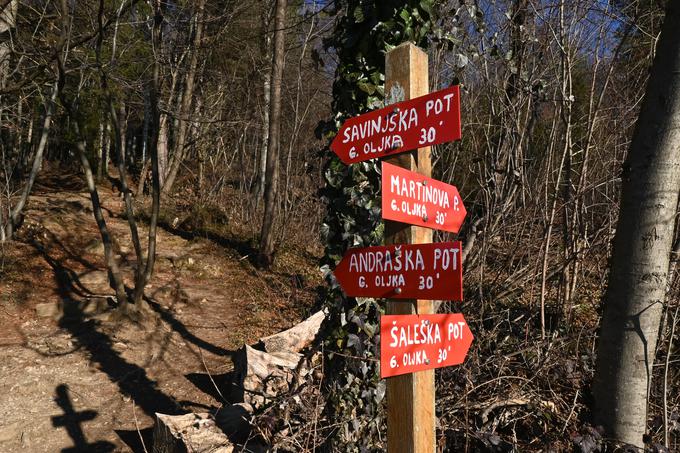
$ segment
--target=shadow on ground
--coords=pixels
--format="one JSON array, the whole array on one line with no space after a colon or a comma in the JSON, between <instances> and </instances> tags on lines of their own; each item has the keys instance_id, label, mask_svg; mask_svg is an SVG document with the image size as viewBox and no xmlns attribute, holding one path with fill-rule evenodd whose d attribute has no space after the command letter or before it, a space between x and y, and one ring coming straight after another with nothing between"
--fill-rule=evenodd
<instances>
[{"instance_id":1,"label":"shadow on ground","mask_svg":"<svg viewBox=\"0 0 680 453\"><path fill-rule=\"evenodd\" d=\"M153 418L157 412L172 415L177 415L188 412L185 407L198 405L189 401L179 401L161 391L156 382L150 378L144 368L123 358L113 347L113 339L103 330L101 322L76 309L78 301L91 296L79 280L76 272L64 265L62 260L54 258L53 253L40 243L33 241L31 245L38 251L52 269L62 304L70 307L68 313L59 320L59 326L71 334L76 348L87 351L91 362L113 382L118 386L120 394L128 396L143 413ZM52 419L53 426L66 429L75 446L63 450L62 453L85 452L108 452L113 450L113 445L107 442L88 443L80 424L93 419L97 416L97 411L87 411L77 412L71 403L66 385L57 386L55 401L65 413ZM161 320L184 339L202 349L221 356L231 356L234 352L210 343L192 334L183 323L153 300L146 299ZM116 430L119 437L135 452L151 451L152 428L128 431ZM61 249L65 256L74 256L61 242L56 241L51 244ZM90 269L95 268L94 264L84 261L80 257L79 262ZM208 389L199 378L195 383L200 390ZM208 411L216 408L198 404ZM217 399L222 400L218 394Z\"/></svg>"},{"instance_id":2,"label":"shadow on ground","mask_svg":"<svg viewBox=\"0 0 680 453\"><path fill-rule=\"evenodd\" d=\"M216 400L228 405L239 402L238 392L230 390L233 382L233 372L222 374L218 374L190 373L185 375L185 378L191 382L196 387L203 392Z\"/></svg>"},{"instance_id":3,"label":"shadow on ground","mask_svg":"<svg viewBox=\"0 0 680 453\"><path fill-rule=\"evenodd\" d=\"M237 251L242 257L246 257L251 264L255 264L257 256L257 251L249 241L234 239L204 229L187 230L179 227L175 227L166 221L161 219L157 225L170 233L189 241L198 238L205 238L225 248Z\"/></svg>"},{"instance_id":4,"label":"shadow on ground","mask_svg":"<svg viewBox=\"0 0 680 453\"><path fill-rule=\"evenodd\" d=\"M113 451L115 447L112 443L105 441L97 441L93 443L87 442L81 424L96 418L98 413L92 410L76 411L72 404L67 385L63 384L56 387L56 395L54 400L64 414L52 417L52 425L56 428L64 428L73 442L74 446L60 450L63 453L107 453Z\"/></svg>"}]
</instances>

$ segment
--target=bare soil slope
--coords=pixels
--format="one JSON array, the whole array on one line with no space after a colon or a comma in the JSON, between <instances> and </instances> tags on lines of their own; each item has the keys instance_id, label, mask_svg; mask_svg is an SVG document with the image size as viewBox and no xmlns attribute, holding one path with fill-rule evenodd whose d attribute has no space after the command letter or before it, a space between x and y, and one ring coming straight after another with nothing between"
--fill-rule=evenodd
<instances>
[{"instance_id":1,"label":"bare soil slope","mask_svg":"<svg viewBox=\"0 0 680 453\"><path fill-rule=\"evenodd\" d=\"M0 452L144 451L144 445L151 452L151 430L154 412L174 413L210 411L221 406L233 351L244 344L289 327L306 315L314 301L319 280L312 254L288 252L279 256L279 265L270 274L256 270L247 258L247 241L196 239L171 228L159 230L156 274L145 292L158 317L145 326L112 321L107 296L112 295L103 263L103 251L86 190L77 176L53 176L41 181L30 201L19 240L4 247L0 261ZM129 285L134 257L120 199L111 190L100 190L108 225L118 240L116 247ZM147 234L142 225L141 237Z\"/></svg>"}]
</instances>

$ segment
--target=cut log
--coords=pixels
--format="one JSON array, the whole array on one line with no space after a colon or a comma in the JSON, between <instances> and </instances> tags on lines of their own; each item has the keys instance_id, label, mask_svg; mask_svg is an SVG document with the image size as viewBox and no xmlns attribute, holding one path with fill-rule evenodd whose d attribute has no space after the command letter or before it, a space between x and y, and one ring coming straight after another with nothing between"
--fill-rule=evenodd
<instances>
[{"instance_id":1,"label":"cut log","mask_svg":"<svg viewBox=\"0 0 680 453\"><path fill-rule=\"evenodd\" d=\"M255 407L261 406L267 398L273 397L287 390L293 376L293 372L297 367L302 357L301 353L281 352L269 353L255 349L246 344L234 357L234 385L243 392L241 400Z\"/></svg>"},{"instance_id":2,"label":"cut log","mask_svg":"<svg viewBox=\"0 0 680 453\"><path fill-rule=\"evenodd\" d=\"M156 420L154 431L153 453L231 453L235 450L228 438L216 425L212 416L206 413L194 414L189 414L174 416L156 413Z\"/></svg>"},{"instance_id":3,"label":"cut log","mask_svg":"<svg viewBox=\"0 0 680 453\"><path fill-rule=\"evenodd\" d=\"M281 352L298 352L310 345L317 336L325 316L324 311L319 311L307 319L285 331L260 339L265 351L270 353Z\"/></svg>"}]
</instances>

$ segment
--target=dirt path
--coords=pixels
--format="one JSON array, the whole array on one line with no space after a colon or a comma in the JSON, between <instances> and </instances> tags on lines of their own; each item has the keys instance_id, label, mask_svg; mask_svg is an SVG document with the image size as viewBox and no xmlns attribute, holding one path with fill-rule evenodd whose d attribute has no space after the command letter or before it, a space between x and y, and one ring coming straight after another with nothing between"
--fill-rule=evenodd
<instances>
[{"instance_id":1,"label":"dirt path","mask_svg":"<svg viewBox=\"0 0 680 453\"><path fill-rule=\"evenodd\" d=\"M112 323L106 297L112 294L103 265L103 251L92 215L89 198L78 179L64 177L38 189L32 198L19 241L6 247L0 275L0 452L144 451L141 438L149 449L154 412L175 413L216 410L223 402L210 377L225 395L228 391L223 384L231 369L231 354L244 343L289 327L307 314L313 302L319 278L312 260L292 254L279 261L286 264L270 273L258 272L236 248L224 247L206 239L189 240L164 230L159 230L157 272L146 293L159 318L144 328L134 325ZM117 250L129 285L133 260L126 220L120 218L122 203L112 192L101 193L108 225L118 240Z\"/></svg>"}]
</instances>

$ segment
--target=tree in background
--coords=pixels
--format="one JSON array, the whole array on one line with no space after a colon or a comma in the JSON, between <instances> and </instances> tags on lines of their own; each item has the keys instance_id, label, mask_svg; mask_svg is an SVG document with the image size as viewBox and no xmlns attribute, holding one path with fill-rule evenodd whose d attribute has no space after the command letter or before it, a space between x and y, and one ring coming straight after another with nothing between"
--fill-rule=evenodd
<instances>
[{"instance_id":1,"label":"tree in background","mask_svg":"<svg viewBox=\"0 0 680 453\"><path fill-rule=\"evenodd\" d=\"M277 199L279 195L281 133L281 96L283 72L285 61L285 31L287 7L287 0L276 0L274 26L274 46L272 54L270 93L268 99L265 94L265 105L269 103L269 112L265 119L269 126L267 135L266 158L266 164L264 180L264 209L261 232L258 262L262 267L269 268L273 264L275 249L273 228L277 215Z\"/></svg>"}]
</instances>

